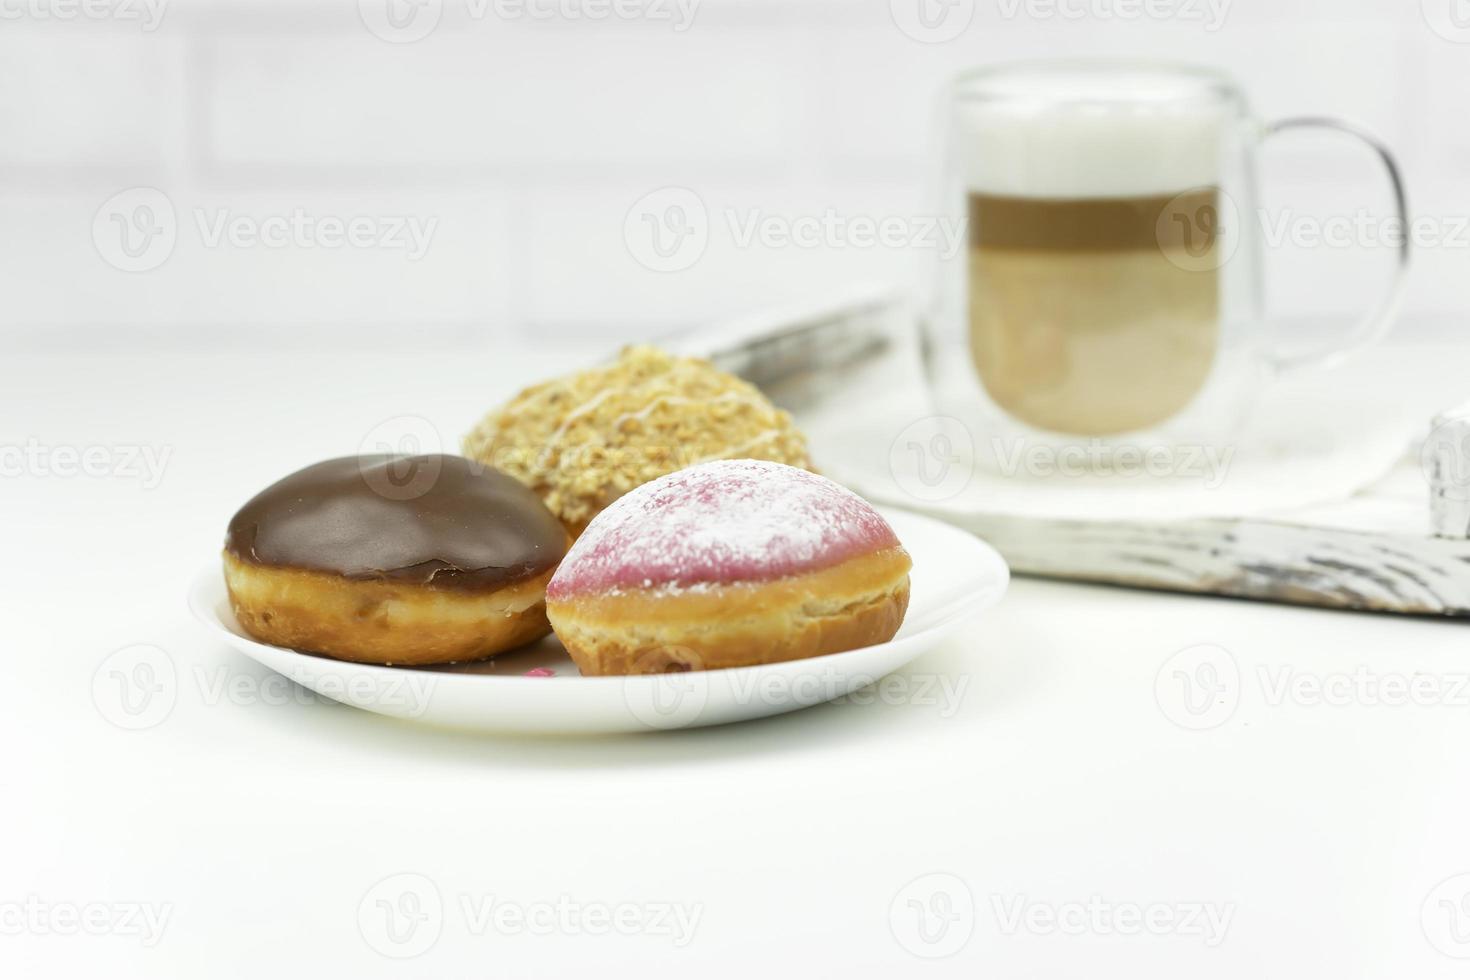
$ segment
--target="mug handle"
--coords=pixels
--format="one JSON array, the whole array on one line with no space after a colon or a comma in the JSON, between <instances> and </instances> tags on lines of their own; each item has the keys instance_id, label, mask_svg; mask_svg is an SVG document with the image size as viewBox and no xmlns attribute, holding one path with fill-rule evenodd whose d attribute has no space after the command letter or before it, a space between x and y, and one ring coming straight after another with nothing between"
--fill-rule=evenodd
<instances>
[{"instance_id":1,"label":"mug handle","mask_svg":"<svg viewBox=\"0 0 1470 980\"><path fill-rule=\"evenodd\" d=\"M1288 356L1277 355L1275 365L1282 371L1314 366L1330 367L1349 354L1377 343L1387 333L1401 300L1410 263L1412 237L1408 223L1407 195L1399 166L1390 149L1375 135L1347 121L1331 117L1291 117L1269 124L1264 131L1263 140L1283 132L1295 130L1325 130L1352 137L1369 148L1382 164L1391 186L1398 220L1403 228L1403 235L1396 251L1396 266L1388 293L1356 323L1341 342L1328 348Z\"/></svg>"}]
</instances>

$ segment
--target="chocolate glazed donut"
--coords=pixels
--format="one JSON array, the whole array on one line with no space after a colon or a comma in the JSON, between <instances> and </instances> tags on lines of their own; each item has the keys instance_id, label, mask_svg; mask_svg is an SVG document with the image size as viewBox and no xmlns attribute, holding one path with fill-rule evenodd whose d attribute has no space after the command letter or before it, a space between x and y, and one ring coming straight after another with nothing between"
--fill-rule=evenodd
<instances>
[{"instance_id":1,"label":"chocolate glazed donut","mask_svg":"<svg viewBox=\"0 0 1470 980\"><path fill-rule=\"evenodd\" d=\"M358 662L417 665L485 659L548 634L544 597L546 584L563 556L569 540L562 525L531 490L495 469L454 455L352 456L315 464L284 478L252 498L230 521L224 549L225 577L237 619L248 634L264 642Z\"/></svg>"}]
</instances>

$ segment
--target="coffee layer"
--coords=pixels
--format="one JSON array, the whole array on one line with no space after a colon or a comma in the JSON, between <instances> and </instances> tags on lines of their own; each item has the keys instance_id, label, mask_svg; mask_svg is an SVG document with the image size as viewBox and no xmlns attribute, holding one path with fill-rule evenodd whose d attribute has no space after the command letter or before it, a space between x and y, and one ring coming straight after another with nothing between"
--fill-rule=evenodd
<instances>
[{"instance_id":1,"label":"coffee layer","mask_svg":"<svg viewBox=\"0 0 1470 980\"><path fill-rule=\"evenodd\" d=\"M384 580L459 590L492 589L539 575L556 565L565 554L566 531L535 494L508 475L458 456L436 455L409 457L377 455L344 457L315 464L282 479L251 499L231 520L224 548L242 562L339 574L355 580Z\"/></svg>"},{"instance_id":2,"label":"coffee layer","mask_svg":"<svg viewBox=\"0 0 1470 980\"><path fill-rule=\"evenodd\" d=\"M1218 234L1218 192L1213 188L1200 188L1181 193L1119 198L1051 199L1014 197L980 193L969 194L968 213L971 247L1060 250L1178 248L1200 251L1213 247Z\"/></svg>"},{"instance_id":3,"label":"coffee layer","mask_svg":"<svg viewBox=\"0 0 1470 980\"><path fill-rule=\"evenodd\" d=\"M1192 238L1170 232L1191 222L1171 222L1168 217L1213 205L1215 194L1199 191L1177 211L1176 195L1116 200L1046 201L971 195L970 346L978 376L991 398L1012 417L1041 430L1084 435L1112 435L1152 428L1179 413L1204 388L1214 361L1219 331L1219 273L1214 267L1219 244L1207 230Z\"/></svg>"}]
</instances>

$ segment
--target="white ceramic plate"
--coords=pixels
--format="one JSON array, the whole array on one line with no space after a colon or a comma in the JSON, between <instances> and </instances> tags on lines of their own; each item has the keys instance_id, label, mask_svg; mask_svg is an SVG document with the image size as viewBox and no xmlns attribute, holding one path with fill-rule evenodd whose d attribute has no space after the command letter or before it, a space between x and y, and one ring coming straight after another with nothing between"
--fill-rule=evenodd
<instances>
[{"instance_id":1,"label":"white ceramic plate","mask_svg":"<svg viewBox=\"0 0 1470 980\"><path fill-rule=\"evenodd\" d=\"M220 569L213 566L200 573L190 592L190 609L222 641L295 682L332 699L381 714L476 731L555 733L634 732L715 725L779 714L848 695L902 667L955 632L963 623L1002 597L1009 579L1006 563L992 548L970 534L932 519L900 511L884 512L913 559L910 607L900 632L891 642L843 653L777 664L714 671L631 677L582 677L554 637L483 663L430 668L398 668L348 663L260 643L244 635L231 610ZM533 668L551 669L555 676L525 676Z\"/></svg>"}]
</instances>

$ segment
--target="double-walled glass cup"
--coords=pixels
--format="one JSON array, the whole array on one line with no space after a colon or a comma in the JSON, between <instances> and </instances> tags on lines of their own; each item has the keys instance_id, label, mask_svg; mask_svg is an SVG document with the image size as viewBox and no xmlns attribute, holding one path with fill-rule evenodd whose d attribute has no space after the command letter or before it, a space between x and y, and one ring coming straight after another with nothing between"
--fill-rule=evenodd
<instances>
[{"instance_id":1,"label":"double-walled glass cup","mask_svg":"<svg viewBox=\"0 0 1470 980\"><path fill-rule=\"evenodd\" d=\"M1132 63L1060 62L1026 64L969 72L954 81L944 97L938 195L943 215L966 222L967 248L935 258L924 316L926 367L938 408L971 429L980 461L995 462L990 447L1020 441L1060 448L1085 442L1105 467L1109 448L1196 445L1231 438L1253 398L1285 369L1328 363L1346 351L1378 341L1390 321L1408 257L1407 237L1395 252L1394 285L1381 304L1326 348L1289 352L1263 319L1262 247L1253 162L1262 140L1287 129L1328 128L1365 142L1384 164L1403 226L1403 187L1393 159L1379 142L1345 123L1315 117L1264 124L1253 117L1239 88L1218 73L1188 67Z\"/></svg>"}]
</instances>

